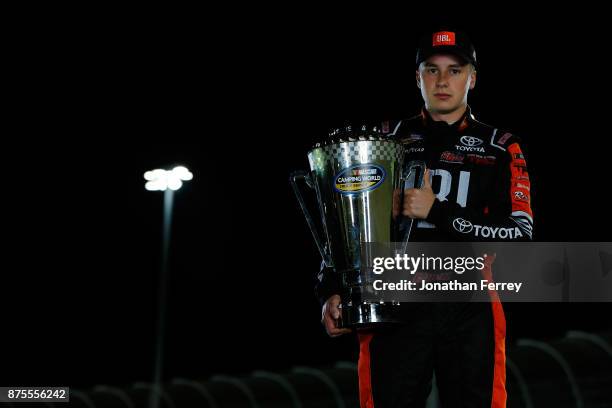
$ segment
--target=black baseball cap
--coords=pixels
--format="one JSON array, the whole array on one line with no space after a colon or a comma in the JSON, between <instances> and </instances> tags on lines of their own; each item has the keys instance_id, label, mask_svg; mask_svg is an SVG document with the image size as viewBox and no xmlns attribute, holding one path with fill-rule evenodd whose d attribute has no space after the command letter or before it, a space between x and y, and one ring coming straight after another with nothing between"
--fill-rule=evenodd
<instances>
[{"instance_id":1,"label":"black baseball cap","mask_svg":"<svg viewBox=\"0 0 612 408\"><path fill-rule=\"evenodd\" d=\"M417 51L416 62L417 68L424 61L431 56L437 54L453 54L463 59L466 63L470 63L477 67L476 54L474 46L465 32L448 29L442 29L429 32L420 39Z\"/></svg>"}]
</instances>

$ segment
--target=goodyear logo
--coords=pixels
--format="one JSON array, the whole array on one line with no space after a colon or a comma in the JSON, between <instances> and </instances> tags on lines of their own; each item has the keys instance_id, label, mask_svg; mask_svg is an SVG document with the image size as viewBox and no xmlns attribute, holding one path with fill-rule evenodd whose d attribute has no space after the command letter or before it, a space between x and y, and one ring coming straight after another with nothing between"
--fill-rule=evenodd
<instances>
[{"instance_id":1,"label":"goodyear logo","mask_svg":"<svg viewBox=\"0 0 612 408\"><path fill-rule=\"evenodd\" d=\"M370 164L359 164L343 170L335 176L335 190L343 194L351 194L374 190L382 184L386 175L384 168L378 165Z\"/></svg>"}]
</instances>

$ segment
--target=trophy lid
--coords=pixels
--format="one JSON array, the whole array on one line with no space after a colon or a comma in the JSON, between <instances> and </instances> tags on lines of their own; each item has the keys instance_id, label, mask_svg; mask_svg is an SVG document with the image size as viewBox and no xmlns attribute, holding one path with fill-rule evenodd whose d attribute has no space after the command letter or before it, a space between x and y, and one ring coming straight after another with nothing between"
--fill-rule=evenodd
<instances>
[{"instance_id":1,"label":"trophy lid","mask_svg":"<svg viewBox=\"0 0 612 408\"><path fill-rule=\"evenodd\" d=\"M343 126L330 129L326 138L316 143L312 148L317 148L334 144L349 142L364 141L374 141L389 140L382 132L381 122L372 122L360 121L358 122L346 122Z\"/></svg>"}]
</instances>

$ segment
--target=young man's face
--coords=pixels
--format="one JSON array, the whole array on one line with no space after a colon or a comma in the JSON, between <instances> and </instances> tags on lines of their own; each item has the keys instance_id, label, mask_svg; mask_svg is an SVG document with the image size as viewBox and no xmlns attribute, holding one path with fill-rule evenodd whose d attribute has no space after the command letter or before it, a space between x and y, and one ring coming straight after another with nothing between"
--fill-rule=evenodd
<instances>
[{"instance_id":1,"label":"young man's face","mask_svg":"<svg viewBox=\"0 0 612 408\"><path fill-rule=\"evenodd\" d=\"M476 72L470 64L466 64L454 55L440 54L429 58L420 65L416 73L417 86L419 87L427 110L431 113L444 114L448 114L464 108L467 104L467 99L468 91L474 88L476 79Z\"/></svg>"}]
</instances>

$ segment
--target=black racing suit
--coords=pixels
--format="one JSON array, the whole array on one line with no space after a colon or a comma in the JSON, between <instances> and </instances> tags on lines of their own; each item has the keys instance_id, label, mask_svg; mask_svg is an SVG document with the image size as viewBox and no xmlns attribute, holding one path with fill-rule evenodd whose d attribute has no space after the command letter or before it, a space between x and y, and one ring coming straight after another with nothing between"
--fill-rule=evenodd
<instances>
[{"instance_id":1,"label":"black racing suit","mask_svg":"<svg viewBox=\"0 0 612 408\"><path fill-rule=\"evenodd\" d=\"M505 407L505 320L501 303L464 302L460 303L416 303L402 304L405 324L393 327L359 332L360 347L359 368L360 401L362 407L424 407L431 388L432 373L435 372L442 407ZM407 120L383 123L383 132L407 146L406 161L423 160L430 170L432 187L437 197L426 219L417 222L410 241L504 241L531 240L533 223L530 201L530 183L525 160L518 143L518 138L510 133L476 121L468 108L462 118L451 125L433 120L425 109L420 115ZM336 274L323 267L315 291L322 303L334 293L342 294L342 288Z\"/></svg>"}]
</instances>

